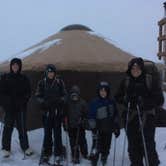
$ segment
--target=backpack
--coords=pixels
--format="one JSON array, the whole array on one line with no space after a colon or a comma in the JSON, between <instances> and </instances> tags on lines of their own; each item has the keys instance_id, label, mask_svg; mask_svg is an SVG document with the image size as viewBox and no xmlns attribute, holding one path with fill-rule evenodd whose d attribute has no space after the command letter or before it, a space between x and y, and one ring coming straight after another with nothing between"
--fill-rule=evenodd
<instances>
[{"instance_id":1,"label":"backpack","mask_svg":"<svg viewBox=\"0 0 166 166\"><path fill-rule=\"evenodd\" d=\"M153 90L153 84L154 82L156 87L154 88L157 88L159 93L161 94L160 100L161 101L157 104L162 105L164 101L164 97L162 91L162 83L159 71L157 67L154 62L145 60L144 63L144 68L146 73L145 78L146 79L145 82L147 87L149 91ZM126 91L129 85L130 79L130 78L128 75L125 79L125 87ZM157 111L161 109L156 109L156 112L159 112Z\"/></svg>"},{"instance_id":2,"label":"backpack","mask_svg":"<svg viewBox=\"0 0 166 166\"><path fill-rule=\"evenodd\" d=\"M161 88L162 84L161 77L158 69L154 62L145 60L144 63L146 74L146 79L145 77L146 81L146 85L149 90L153 89L152 88L152 83L155 82L155 86L156 85L158 89L162 89L162 86Z\"/></svg>"},{"instance_id":3,"label":"backpack","mask_svg":"<svg viewBox=\"0 0 166 166\"><path fill-rule=\"evenodd\" d=\"M162 89L161 86L161 79L160 74L157 67L154 62L145 60L144 63L144 68L146 73L145 78L146 79L145 82L147 87L150 92L152 89L153 82L155 82L155 84L157 87L157 89ZM125 80L125 89L127 89L129 85L130 77L126 77Z\"/></svg>"}]
</instances>

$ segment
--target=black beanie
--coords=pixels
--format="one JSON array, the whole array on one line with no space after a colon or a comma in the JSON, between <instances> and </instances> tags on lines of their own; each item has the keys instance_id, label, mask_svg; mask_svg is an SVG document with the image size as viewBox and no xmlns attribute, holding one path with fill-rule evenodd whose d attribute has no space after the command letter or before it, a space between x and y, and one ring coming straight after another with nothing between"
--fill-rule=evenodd
<instances>
[{"instance_id":1,"label":"black beanie","mask_svg":"<svg viewBox=\"0 0 166 166\"><path fill-rule=\"evenodd\" d=\"M10 71L13 72L12 69L12 65L14 64L18 64L19 68L18 72L21 72L22 68L22 60L19 58L13 58L10 62Z\"/></svg>"},{"instance_id":2,"label":"black beanie","mask_svg":"<svg viewBox=\"0 0 166 166\"><path fill-rule=\"evenodd\" d=\"M53 64L49 64L46 66L45 73L46 78L48 74L48 72L52 72L56 73L56 68Z\"/></svg>"}]
</instances>

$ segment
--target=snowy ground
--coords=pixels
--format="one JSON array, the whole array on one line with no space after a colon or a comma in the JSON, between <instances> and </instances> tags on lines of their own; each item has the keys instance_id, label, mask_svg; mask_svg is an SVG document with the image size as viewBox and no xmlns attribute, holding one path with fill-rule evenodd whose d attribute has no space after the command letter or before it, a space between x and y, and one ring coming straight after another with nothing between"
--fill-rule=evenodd
<instances>
[{"instance_id":1,"label":"snowy ground","mask_svg":"<svg viewBox=\"0 0 166 166\"><path fill-rule=\"evenodd\" d=\"M17 166L21 165L28 166L38 166L39 159L42 142L43 135L43 131L42 129L39 129L31 131L28 133L29 137L30 145L34 151L35 153L32 157L28 158L25 160L23 160L23 154L20 149L18 140L18 136L16 130L14 130L12 142L12 156L8 159L2 159L4 158L0 157L0 165L3 166ZM165 166L166 164L166 157L165 159L166 154L166 150L164 150L164 147L166 143L165 137L166 139L166 133L165 128L157 128L156 134L157 150L158 151L161 163L160 166ZM122 151L124 136L124 132L125 131L121 130L121 134L119 138L117 139L116 159L116 166L120 166L121 164L122 155ZM114 138L113 136L112 144L112 148L108 159L108 164L106 165L111 165L112 163L113 154L114 144ZM88 132L86 133L89 147L90 149L91 143L91 134L92 133ZM63 144L69 146L69 144L67 140L66 142L66 134L67 133L63 132ZM126 149L125 158L125 162L124 166L129 165L130 161L129 163L127 152L127 146ZM83 160L82 160L80 165L82 166L86 166L90 165L89 161ZM68 156L70 162L70 155L68 152ZM72 165L73 164L69 164L68 166ZM67 145L66 143L67 141Z\"/></svg>"}]
</instances>

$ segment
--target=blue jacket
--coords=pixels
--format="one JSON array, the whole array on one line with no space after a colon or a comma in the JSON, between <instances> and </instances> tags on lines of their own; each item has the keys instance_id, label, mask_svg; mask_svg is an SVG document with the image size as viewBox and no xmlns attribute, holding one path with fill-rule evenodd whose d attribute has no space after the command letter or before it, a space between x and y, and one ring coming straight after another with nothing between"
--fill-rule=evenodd
<instances>
[{"instance_id":1,"label":"blue jacket","mask_svg":"<svg viewBox=\"0 0 166 166\"><path fill-rule=\"evenodd\" d=\"M114 129L119 128L119 118L116 106L116 104L115 100L108 98L104 98L96 97L90 104L89 114L88 116L90 124L90 128L96 128L96 129L101 131L106 132L114 131Z\"/></svg>"}]
</instances>

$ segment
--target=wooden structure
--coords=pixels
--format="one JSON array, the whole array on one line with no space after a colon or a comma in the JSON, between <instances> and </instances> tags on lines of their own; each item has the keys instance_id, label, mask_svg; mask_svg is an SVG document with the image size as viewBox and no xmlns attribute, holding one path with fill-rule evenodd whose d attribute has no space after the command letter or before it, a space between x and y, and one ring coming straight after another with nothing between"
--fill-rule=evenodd
<instances>
[{"instance_id":1,"label":"wooden structure","mask_svg":"<svg viewBox=\"0 0 166 166\"><path fill-rule=\"evenodd\" d=\"M163 56L164 60L165 60L166 56L166 1L164 4L165 15L164 13L164 18L161 19L158 23L159 27L159 31L158 44L158 56L160 60ZM165 62L166 64L166 61Z\"/></svg>"}]
</instances>

